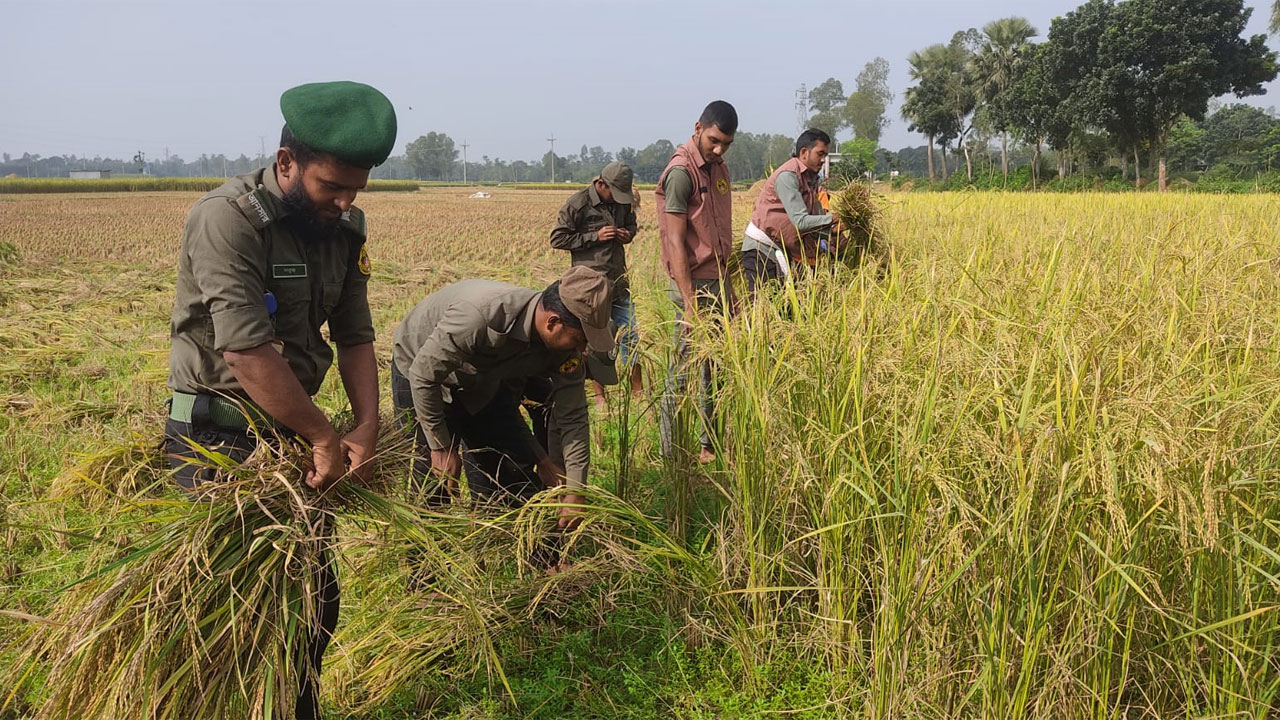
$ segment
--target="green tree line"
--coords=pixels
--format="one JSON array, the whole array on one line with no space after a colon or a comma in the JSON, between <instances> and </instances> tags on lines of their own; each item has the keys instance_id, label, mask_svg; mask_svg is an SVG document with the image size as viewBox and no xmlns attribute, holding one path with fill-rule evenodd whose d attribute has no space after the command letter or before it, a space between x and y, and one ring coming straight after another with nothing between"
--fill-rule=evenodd
<instances>
[{"instance_id":1,"label":"green tree line","mask_svg":"<svg viewBox=\"0 0 1280 720\"><path fill-rule=\"evenodd\" d=\"M1255 168L1264 163L1271 124L1266 113L1231 107L1220 120L1210 116L1211 101L1226 94L1241 97L1263 94L1262 84L1277 77L1277 54L1265 46L1265 35L1242 36L1251 13L1240 0L1091 0L1052 22L1044 42L1031 42L1039 31L1023 18L1009 17L955 33L948 43L930 45L909 55L911 85L900 110L910 129L925 135L927 176L944 181L962 166L968 180L975 178L974 155L985 152L997 137L1001 148L1001 172L1008 177L1011 141L1030 148L1033 181L1039 179L1042 149L1052 149L1060 178L1078 170L1118 166L1121 177L1142 185L1144 157L1162 190L1167 188L1170 159L1187 167L1212 166L1217 161ZM1250 149L1241 156L1218 136L1227 126L1248 127Z\"/></svg>"},{"instance_id":2,"label":"green tree line","mask_svg":"<svg viewBox=\"0 0 1280 720\"><path fill-rule=\"evenodd\" d=\"M587 183L606 165L616 160L632 165L637 181L656 183L675 150L675 142L665 139L659 139L642 148L623 147L612 153L600 146L582 145L578 153L554 154L549 151L536 161L510 160L483 155L478 159L466 158L465 180L477 182L551 182ZM464 180L464 169L457 143L445 133L431 132L409 143L403 156L391 160L405 164L410 177L426 180ZM733 149L726 157L733 178L749 179L763 177L791 156L794 137L778 134L739 132L735 138Z\"/></svg>"},{"instance_id":3,"label":"green tree line","mask_svg":"<svg viewBox=\"0 0 1280 720\"><path fill-rule=\"evenodd\" d=\"M552 180L552 155L549 151L537 160L510 160L483 155L479 158L468 158L464 168L458 144L445 133L431 132L408 143L403 154L393 156L370 173L373 179L407 179L484 182L548 182ZM20 157L0 153L0 177L11 175L29 178L69 177L69 172L83 170L105 170L115 176L147 174L162 177L223 177L249 172L262 165L264 159L258 156L230 158L224 155L204 155L189 161L173 154L164 160L141 159L125 160L116 158L63 155L42 156L25 153ZM554 178L556 182L587 183L606 165L614 160L624 161L633 167L638 182L656 182L676 148L671 140L659 139L642 148L623 147L612 153L601 147L583 145L578 153L556 154L554 158ZM779 134L739 132L727 160L733 177L743 179L763 178L791 156L795 137Z\"/></svg>"},{"instance_id":4,"label":"green tree line","mask_svg":"<svg viewBox=\"0 0 1280 720\"><path fill-rule=\"evenodd\" d=\"M161 177L222 177L245 173L261 166L263 160L256 154L252 157L242 154L234 158L221 154L204 154L192 160L186 160L176 154L153 159L140 152L128 159L98 156L56 155L45 156L29 153L18 156L0 152L0 178L12 175L27 178L45 178L68 177L73 171L106 171L115 176L130 175L151 175Z\"/></svg>"}]
</instances>

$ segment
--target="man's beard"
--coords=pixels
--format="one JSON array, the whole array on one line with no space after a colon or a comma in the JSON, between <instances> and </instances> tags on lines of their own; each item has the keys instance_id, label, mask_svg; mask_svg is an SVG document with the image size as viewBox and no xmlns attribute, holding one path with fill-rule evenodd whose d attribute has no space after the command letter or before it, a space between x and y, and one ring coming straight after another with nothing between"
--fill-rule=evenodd
<instances>
[{"instance_id":1,"label":"man's beard","mask_svg":"<svg viewBox=\"0 0 1280 720\"><path fill-rule=\"evenodd\" d=\"M337 231L340 217L331 219L322 217L316 205L307 194L299 177L297 181L284 195L282 201L288 214L287 220L305 239L320 241L331 239Z\"/></svg>"}]
</instances>

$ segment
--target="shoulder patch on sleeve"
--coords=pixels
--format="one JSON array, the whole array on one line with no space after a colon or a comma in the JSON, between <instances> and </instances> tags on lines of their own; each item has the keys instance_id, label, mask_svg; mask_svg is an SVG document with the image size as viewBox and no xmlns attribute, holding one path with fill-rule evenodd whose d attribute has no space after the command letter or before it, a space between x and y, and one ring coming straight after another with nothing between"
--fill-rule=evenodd
<instances>
[{"instance_id":1,"label":"shoulder patch on sleeve","mask_svg":"<svg viewBox=\"0 0 1280 720\"><path fill-rule=\"evenodd\" d=\"M356 265L359 272L366 276L371 275L372 269L372 263L367 248L367 244L361 243Z\"/></svg>"},{"instance_id":2,"label":"shoulder patch on sleeve","mask_svg":"<svg viewBox=\"0 0 1280 720\"><path fill-rule=\"evenodd\" d=\"M575 354L566 359L559 367L559 372L563 375L571 375L577 371L581 364L581 360L580 356Z\"/></svg>"},{"instance_id":3,"label":"shoulder patch on sleeve","mask_svg":"<svg viewBox=\"0 0 1280 720\"><path fill-rule=\"evenodd\" d=\"M274 205L266 190L262 188L255 188L237 198L235 202L239 209L256 229L261 230L275 220Z\"/></svg>"}]
</instances>

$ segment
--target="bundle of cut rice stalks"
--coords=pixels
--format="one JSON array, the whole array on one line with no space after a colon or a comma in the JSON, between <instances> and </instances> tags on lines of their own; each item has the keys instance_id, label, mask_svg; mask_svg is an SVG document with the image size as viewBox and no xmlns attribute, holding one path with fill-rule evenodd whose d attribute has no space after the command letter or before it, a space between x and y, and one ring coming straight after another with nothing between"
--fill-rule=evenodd
<instances>
[{"instance_id":1,"label":"bundle of cut rice stalks","mask_svg":"<svg viewBox=\"0 0 1280 720\"><path fill-rule=\"evenodd\" d=\"M855 267L869 260L883 264L886 260L888 247L881 218L884 200L874 192L869 184L861 182L851 182L830 194L830 212L838 218L842 229L840 238L836 242L836 253L847 263Z\"/></svg>"},{"instance_id":2,"label":"bundle of cut rice stalks","mask_svg":"<svg viewBox=\"0 0 1280 720\"><path fill-rule=\"evenodd\" d=\"M487 672L494 693L507 693L516 702L503 667L502 657L536 641L537 630L581 607L584 596L606 599L610 603L623 603L630 594L665 586L670 592L708 597L720 590L702 562L671 537L654 520L605 491L587 487L578 527L565 533L554 529L562 488L520 508L460 522L442 515L436 521L401 527L397 536L412 539L419 562L431 569L431 583L406 594L404 577L385 570L388 565L404 561L402 550L393 546L376 550L360 560L358 574L373 579L361 597L344 598L351 620L341 629L333 659L328 664L333 689L348 713L370 714L406 687L430 692L430 684ZM547 560L562 556L573 561L557 567Z\"/></svg>"},{"instance_id":3,"label":"bundle of cut rice stalks","mask_svg":"<svg viewBox=\"0 0 1280 720\"><path fill-rule=\"evenodd\" d=\"M139 500L109 522L122 526L147 526L124 551L110 547L111 559L63 591L48 614L29 627L7 683L14 690L0 698L0 715L6 706L32 707L36 720L141 718L156 719L291 718L303 668L300 664L318 622L317 589L331 560L336 516L377 519L383 515L383 494L349 479L321 494L301 483L308 452L290 443L263 443L247 463L238 466L219 453L207 452L201 462L222 471L226 482L202 485L194 499L177 495ZM405 458L401 431L384 422L382 455ZM393 475L386 466L375 475Z\"/></svg>"}]
</instances>

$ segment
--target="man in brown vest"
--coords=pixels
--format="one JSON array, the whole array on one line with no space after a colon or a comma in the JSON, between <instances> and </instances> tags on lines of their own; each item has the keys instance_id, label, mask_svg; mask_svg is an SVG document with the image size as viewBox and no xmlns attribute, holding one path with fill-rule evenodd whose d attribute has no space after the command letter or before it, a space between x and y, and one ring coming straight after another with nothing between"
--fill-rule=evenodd
<instances>
[{"instance_id":1,"label":"man in brown vest","mask_svg":"<svg viewBox=\"0 0 1280 720\"><path fill-rule=\"evenodd\" d=\"M660 178L656 194L662 261L671 279L669 295L677 307L676 357L670 370L661 413L661 435L663 455L671 453L676 396L683 394L687 381L691 323L685 321L685 316L736 311L737 302L727 278L727 264L733 249L731 186L724 155L733 141L739 121L734 107L725 101L713 101L704 110L689 141L677 148ZM702 422L700 462L707 463L716 459L709 429L714 411L711 366L703 362L701 369L698 411Z\"/></svg>"},{"instance_id":2,"label":"man in brown vest","mask_svg":"<svg viewBox=\"0 0 1280 720\"><path fill-rule=\"evenodd\" d=\"M830 136L822 130L808 129L797 138L795 155L772 174L758 197L741 247L743 268L749 293L753 295L761 283L768 281L784 282L792 276L794 269L813 268L819 256L825 254L834 222L833 216L823 212L817 196L819 188L819 172L829 152Z\"/></svg>"}]
</instances>

